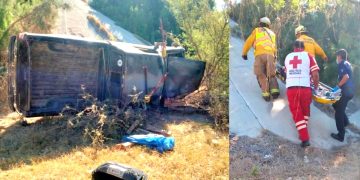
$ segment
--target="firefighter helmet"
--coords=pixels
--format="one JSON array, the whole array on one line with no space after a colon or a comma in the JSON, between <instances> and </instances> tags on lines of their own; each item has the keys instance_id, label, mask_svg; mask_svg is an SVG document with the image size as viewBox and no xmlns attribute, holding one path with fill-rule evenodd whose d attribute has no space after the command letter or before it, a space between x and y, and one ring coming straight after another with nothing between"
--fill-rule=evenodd
<instances>
[{"instance_id":1,"label":"firefighter helmet","mask_svg":"<svg viewBox=\"0 0 360 180\"><path fill-rule=\"evenodd\" d=\"M299 25L295 30L295 35L297 35L299 33L307 32L307 30L303 25Z\"/></svg>"},{"instance_id":2,"label":"firefighter helmet","mask_svg":"<svg viewBox=\"0 0 360 180\"><path fill-rule=\"evenodd\" d=\"M271 22L269 18L267 17L262 17L260 20L260 22L266 24L270 26L271 24Z\"/></svg>"}]
</instances>

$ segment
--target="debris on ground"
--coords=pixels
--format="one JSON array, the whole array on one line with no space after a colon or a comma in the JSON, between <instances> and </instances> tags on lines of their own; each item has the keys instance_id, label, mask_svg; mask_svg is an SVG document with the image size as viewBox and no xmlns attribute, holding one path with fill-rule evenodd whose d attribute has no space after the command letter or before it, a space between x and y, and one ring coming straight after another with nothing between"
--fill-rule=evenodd
<instances>
[{"instance_id":1,"label":"debris on ground","mask_svg":"<svg viewBox=\"0 0 360 180\"><path fill-rule=\"evenodd\" d=\"M230 144L230 179L267 179L270 177L277 179L360 179L360 138L348 137L347 142L342 146L328 150L317 148L311 146L305 149L301 148L298 144L293 143L269 132L265 130L259 138L252 138L245 136L230 135L230 139L239 139Z\"/></svg>"},{"instance_id":2,"label":"debris on ground","mask_svg":"<svg viewBox=\"0 0 360 180\"><path fill-rule=\"evenodd\" d=\"M126 150L119 150L113 149L120 139L113 140L106 138L103 146L99 148L91 146L91 141L84 142L84 138L83 129L71 128L67 128L67 120L60 117L46 117L28 120L31 126L27 127L22 127L16 118L11 116L0 120L0 125L7 129L1 132L0 144L0 164L0 179L25 179L29 177L33 177L37 179L70 179L74 177L78 179L91 179L91 174L92 170L105 162L110 160L116 162L129 165L133 167L138 168L147 173L148 177L152 179L176 179L181 176L184 179L210 179L228 179L229 167L229 153L218 153L221 152L228 152L229 148L229 139L227 133L220 131L214 129L208 116L195 114L189 115L184 115L180 113L158 112L147 112L150 114L146 124L150 124L159 130L163 129L171 131L171 136L176 139L176 145L173 152L169 152L160 154L156 151L150 150L146 146L135 145L131 146ZM210 141L215 139L221 144L214 146ZM192 163L194 166L187 166ZM141 128L147 129L147 126ZM139 129L137 128L134 133Z\"/></svg>"},{"instance_id":3,"label":"debris on ground","mask_svg":"<svg viewBox=\"0 0 360 180\"><path fill-rule=\"evenodd\" d=\"M123 142L125 143L120 143L113 146L112 149L115 150L126 150L133 146L134 144L135 143L127 142Z\"/></svg>"},{"instance_id":4,"label":"debris on ground","mask_svg":"<svg viewBox=\"0 0 360 180\"><path fill-rule=\"evenodd\" d=\"M210 103L209 96L207 93L207 87L202 85L199 89L191 93L183 98L168 99L167 98L165 102L165 106L168 110L175 111L179 111L183 113L199 113L204 114L208 112Z\"/></svg>"},{"instance_id":5,"label":"debris on ground","mask_svg":"<svg viewBox=\"0 0 360 180\"><path fill-rule=\"evenodd\" d=\"M142 129L144 131L150 132L145 134L153 133L162 135L166 137L170 137L172 135L171 131L167 131L163 129L160 129L154 126L147 124L146 127L146 129ZM140 129L142 128L138 128Z\"/></svg>"},{"instance_id":6,"label":"debris on ground","mask_svg":"<svg viewBox=\"0 0 360 180\"><path fill-rule=\"evenodd\" d=\"M147 146L148 148L155 149L159 152L162 153L173 149L175 145L175 139L172 137L166 137L162 135L154 134L148 134L146 135L136 135L124 136L122 139L123 142L131 142L133 143Z\"/></svg>"}]
</instances>

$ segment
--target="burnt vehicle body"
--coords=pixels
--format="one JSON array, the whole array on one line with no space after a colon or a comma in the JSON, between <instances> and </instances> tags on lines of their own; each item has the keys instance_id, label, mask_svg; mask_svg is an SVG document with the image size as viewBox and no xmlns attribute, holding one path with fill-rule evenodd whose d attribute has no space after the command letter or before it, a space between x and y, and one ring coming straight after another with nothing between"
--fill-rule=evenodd
<instances>
[{"instance_id":1,"label":"burnt vehicle body","mask_svg":"<svg viewBox=\"0 0 360 180\"><path fill-rule=\"evenodd\" d=\"M24 33L11 37L9 47L8 72L8 95L9 105L11 109L20 113L27 117L51 115L58 115L65 106L80 108L84 91L100 101L109 100L117 102L120 107L131 101L131 95L137 93L141 99L151 94L151 104L160 105L164 98L181 98L198 89L205 69L205 63L201 61L188 60L184 58L184 49L180 47L167 47L167 57L163 58L158 51L152 46L139 45L117 42L90 40L70 36Z\"/></svg>"}]
</instances>

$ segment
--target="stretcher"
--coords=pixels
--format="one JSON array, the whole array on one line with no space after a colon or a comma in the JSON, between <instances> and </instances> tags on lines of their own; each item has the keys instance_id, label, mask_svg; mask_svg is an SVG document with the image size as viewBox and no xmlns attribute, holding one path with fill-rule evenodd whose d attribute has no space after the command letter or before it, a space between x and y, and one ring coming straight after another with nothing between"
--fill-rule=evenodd
<instances>
[{"instance_id":1,"label":"stretcher","mask_svg":"<svg viewBox=\"0 0 360 180\"><path fill-rule=\"evenodd\" d=\"M332 88L325 84L320 82L319 84L318 91L316 92L313 91L313 95L312 96L313 100L319 103L324 104L332 104L338 101L341 97L341 90L335 91L337 92L332 92Z\"/></svg>"},{"instance_id":2,"label":"stretcher","mask_svg":"<svg viewBox=\"0 0 360 180\"><path fill-rule=\"evenodd\" d=\"M319 86L317 91L316 92L312 86L312 90L313 88L312 95L312 99L317 102L321 104L332 104L338 101L341 97L341 90L335 91L337 92L332 92L332 88L329 86L321 82L319 82ZM279 80L285 84L286 82L286 74L284 66L279 65L281 64L276 64L276 76Z\"/></svg>"}]
</instances>

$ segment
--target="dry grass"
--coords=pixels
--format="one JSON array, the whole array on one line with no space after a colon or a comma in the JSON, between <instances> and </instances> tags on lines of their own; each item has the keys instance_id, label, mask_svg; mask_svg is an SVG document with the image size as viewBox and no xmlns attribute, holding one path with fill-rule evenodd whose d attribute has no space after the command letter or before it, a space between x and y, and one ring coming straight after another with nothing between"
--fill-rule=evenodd
<instances>
[{"instance_id":1,"label":"dry grass","mask_svg":"<svg viewBox=\"0 0 360 180\"><path fill-rule=\"evenodd\" d=\"M9 112L8 111L7 104L7 84L7 76L5 73L4 75L0 75L0 114ZM7 65L7 51L3 50L5 51L0 51L0 66L2 66L6 67Z\"/></svg>"},{"instance_id":2,"label":"dry grass","mask_svg":"<svg viewBox=\"0 0 360 180\"><path fill-rule=\"evenodd\" d=\"M134 146L127 150L113 150L111 144L101 149L99 149L88 146L79 146L64 152L55 150L49 155L41 155L40 149L31 146L21 147L19 148L34 155L24 162L12 163L8 170L0 171L0 179L27 179L31 177L34 179L89 179L91 176L91 170L103 163L109 161L113 161L129 165L140 169L147 173L151 179L183 179L228 179L228 164L229 160L228 147L228 136L213 130L209 124L186 121L178 124L171 123L166 126L172 133L176 140L174 151L168 152L161 154L155 151L139 146ZM46 129L32 129L31 137L34 141L39 134ZM53 131L47 130L48 136L57 134L56 130ZM1 158L0 163L4 167L4 158ZM31 127L18 127L19 129L32 128ZM0 157L3 157L4 153L2 150ZM12 135L16 138L16 132ZM12 152L9 155L11 159ZM62 138L60 134L58 138Z\"/></svg>"},{"instance_id":3,"label":"dry grass","mask_svg":"<svg viewBox=\"0 0 360 180\"><path fill-rule=\"evenodd\" d=\"M7 105L7 80L6 76L0 76L0 93L1 91L0 96L0 114L8 111L7 107L4 105Z\"/></svg>"}]
</instances>

